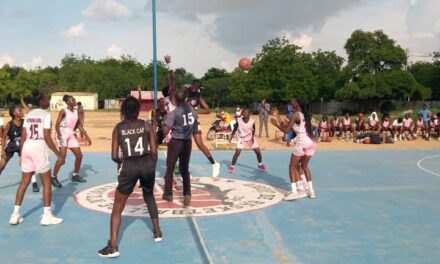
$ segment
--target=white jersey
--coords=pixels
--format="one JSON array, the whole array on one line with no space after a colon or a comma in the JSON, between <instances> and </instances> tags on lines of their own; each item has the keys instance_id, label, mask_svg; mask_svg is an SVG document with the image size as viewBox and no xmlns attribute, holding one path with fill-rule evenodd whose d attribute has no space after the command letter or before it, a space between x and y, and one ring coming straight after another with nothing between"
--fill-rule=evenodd
<instances>
[{"instance_id":1,"label":"white jersey","mask_svg":"<svg viewBox=\"0 0 440 264\"><path fill-rule=\"evenodd\" d=\"M307 136L306 125L305 119L303 114L302 112L298 112L298 113L300 117L300 122L299 124L295 123L293 125L293 129L298 137L302 137Z\"/></svg>"},{"instance_id":2,"label":"white jersey","mask_svg":"<svg viewBox=\"0 0 440 264\"><path fill-rule=\"evenodd\" d=\"M24 120L23 127L26 131L27 136L27 140L43 140L44 138L44 129L50 129L51 127L51 116L49 112L45 110L41 109L34 109L29 112Z\"/></svg>"}]
</instances>

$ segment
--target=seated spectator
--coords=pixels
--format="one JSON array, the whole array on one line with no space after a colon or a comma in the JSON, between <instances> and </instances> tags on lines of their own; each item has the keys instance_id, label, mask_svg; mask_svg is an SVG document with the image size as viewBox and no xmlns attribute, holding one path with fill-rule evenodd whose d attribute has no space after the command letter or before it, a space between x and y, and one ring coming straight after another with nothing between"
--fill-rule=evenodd
<instances>
[{"instance_id":1,"label":"seated spectator","mask_svg":"<svg viewBox=\"0 0 440 264\"><path fill-rule=\"evenodd\" d=\"M392 126L390 117L388 113L385 113L382 118L382 124L380 128L380 130L384 139L388 136L388 134L389 132L391 136L394 137L394 133L393 128Z\"/></svg>"},{"instance_id":2,"label":"seated spectator","mask_svg":"<svg viewBox=\"0 0 440 264\"><path fill-rule=\"evenodd\" d=\"M413 138L413 133L412 135L413 127L413 121L409 114L407 113L404 118L403 120L402 135L403 136L402 138L409 140Z\"/></svg>"},{"instance_id":3,"label":"seated spectator","mask_svg":"<svg viewBox=\"0 0 440 264\"><path fill-rule=\"evenodd\" d=\"M379 135L375 133L369 132L365 133L363 133L355 138L354 141L355 143L364 144L381 144L384 142L383 138Z\"/></svg>"},{"instance_id":4,"label":"seated spectator","mask_svg":"<svg viewBox=\"0 0 440 264\"><path fill-rule=\"evenodd\" d=\"M319 141L322 142L331 142L332 138L330 136L330 126L328 123L328 117L325 115L324 114L319 124L320 137Z\"/></svg>"},{"instance_id":5,"label":"seated spectator","mask_svg":"<svg viewBox=\"0 0 440 264\"><path fill-rule=\"evenodd\" d=\"M370 116L369 117L368 129L373 132L379 132L380 128L380 125L378 117L376 112L372 112Z\"/></svg>"},{"instance_id":6,"label":"seated spectator","mask_svg":"<svg viewBox=\"0 0 440 264\"><path fill-rule=\"evenodd\" d=\"M427 129L426 131L423 119L423 115L422 114L418 114L418 118L414 127L414 129L413 134L416 139L419 135L423 138L427 137Z\"/></svg>"},{"instance_id":7,"label":"seated spectator","mask_svg":"<svg viewBox=\"0 0 440 264\"><path fill-rule=\"evenodd\" d=\"M230 128L231 122L231 118L229 114L230 113L225 112L224 109L219 109L221 110L217 113L217 117L220 118L221 122L220 121L220 126L226 129Z\"/></svg>"},{"instance_id":8,"label":"seated spectator","mask_svg":"<svg viewBox=\"0 0 440 264\"><path fill-rule=\"evenodd\" d=\"M313 133L315 137L315 138L319 140L320 136L318 124L317 124L315 119L311 113L310 114L311 122Z\"/></svg>"},{"instance_id":9,"label":"seated spectator","mask_svg":"<svg viewBox=\"0 0 440 264\"><path fill-rule=\"evenodd\" d=\"M403 118L400 117L400 118L394 120L393 124L394 136L394 141L403 140L402 128L403 126Z\"/></svg>"},{"instance_id":10,"label":"seated spectator","mask_svg":"<svg viewBox=\"0 0 440 264\"><path fill-rule=\"evenodd\" d=\"M429 113L429 117L430 117L428 124L429 128L428 133L428 140L431 141L435 134L440 141L440 136L438 132L438 120L437 115L435 115L431 113Z\"/></svg>"},{"instance_id":11,"label":"seated spectator","mask_svg":"<svg viewBox=\"0 0 440 264\"><path fill-rule=\"evenodd\" d=\"M359 113L358 116L355 121L355 130L356 136L365 132L365 125L363 117L363 113Z\"/></svg>"},{"instance_id":12,"label":"seated spectator","mask_svg":"<svg viewBox=\"0 0 440 264\"><path fill-rule=\"evenodd\" d=\"M338 113L335 113L331 121L330 137L338 137L336 138L340 139L341 133L341 123L337 114Z\"/></svg>"},{"instance_id":13,"label":"seated spectator","mask_svg":"<svg viewBox=\"0 0 440 264\"><path fill-rule=\"evenodd\" d=\"M350 116L348 112L347 112L344 117L342 123L342 138L344 138L351 139L353 131L352 121Z\"/></svg>"}]
</instances>

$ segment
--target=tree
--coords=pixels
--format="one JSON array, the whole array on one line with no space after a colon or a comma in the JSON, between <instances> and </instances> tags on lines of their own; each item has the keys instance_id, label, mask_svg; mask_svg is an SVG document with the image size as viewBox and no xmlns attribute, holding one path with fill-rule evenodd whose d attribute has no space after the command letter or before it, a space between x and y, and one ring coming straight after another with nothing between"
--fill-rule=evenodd
<instances>
[{"instance_id":1,"label":"tree","mask_svg":"<svg viewBox=\"0 0 440 264\"><path fill-rule=\"evenodd\" d=\"M440 99L440 62L436 61L434 56L434 63L426 62L417 62L411 66L410 71L417 81L424 86L430 88L432 92L432 99Z\"/></svg>"},{"instance_id":2,"label":"tree","mask_svg":"<svg viewBox=\"0 0 440 264\"><path fill-rule=\"evenodd\" d=\"M212 104L212 108L218 107L222 104L226 104L231 105L229 94L230 74L226 70L222 69L214 68L210 68L201 79L203 83L204 90L203 91L203 95L207 102Z\"/></svg>"},{"instance_id":3,"label":"tree","mask_svg":"<svg viewBox=\"0 0 440 264\"><path fill-rule=\"evenodd\" d=\"M363 100L388 99L409 99L413 97L420 99L425 99L430 97L430 90L419 83L410 73L405 70L407 62L407 57L404 50L385 34L381 31L369 32L365 32L361 30L355 30L347 41L344 47L348 56L348 62L342 73L342 77L345 78L345 84L335 94L338 99Z\"/></svg>"},{"instance_id":4,"label":"tree","mask_svg":"<svg viewBox=\"0 0 440 264\"><path fill-rule=\"evenodd\" d=\"M343 85L343 81L341 78L341 69L344 59L336 54L335 51L325 51L320 50L312 53L313 61L313 74L317 77L318 92L318 96L323 98L325 101L335 98L335 92Z\"/></svg>"}]
</instances>

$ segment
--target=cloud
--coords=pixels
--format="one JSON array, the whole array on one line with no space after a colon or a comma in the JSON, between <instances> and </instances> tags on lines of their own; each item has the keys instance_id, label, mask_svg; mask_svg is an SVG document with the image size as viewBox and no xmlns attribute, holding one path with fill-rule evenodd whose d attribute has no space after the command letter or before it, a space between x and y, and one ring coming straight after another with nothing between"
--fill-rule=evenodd
<instances>
[{"instance_id":1,"label":"cloud","mask_svg":"<svg viewBox=\"0 0 440 264\"><path fill-rule=\"evenodd\" d=\"M337 15L340 11L349 9L356 3L360 3L362 0L340 0L314 1L292 0L242 0L238 1L228 0L212 0L208 1L190 0L169 0L166 5L159 5L159 11L169 13L182 18L193 21L200 21L201 15L205 14L209 14L216 19L211 22L211 27L214 31L212 35L221 45L237 54L248 54L253 52L268 40L278 36L279 31L286 30L296 35L304 29L309 27L318 30L324 25L328 18Z\"/></svg>"},{"instance_id":2,"label":"cloud","mask_svg":"<svg viewBox=\"0 0 440 264\"><path fill-rule=\"evenodd\" d=\"M11 65L13 65L15 62L15 58L13 57L9 54L3 54L1 55L0 56L0 67L1 67L6 64ZM1 4L1 0L0 2Z\"/></svg>"},{"instance_id":3,"label":"cloud","mask_svg":"<svg viewBox=\"0 0 440 264\"><path fill-rule=\"evenodd\" d=\"M122 48L121 48L115 44L112 44L111 46L107 48L107 55L115 59L119 59L123 54L123 52Z\"/></svg>"},{"instance_id":4,"label":"cloud","mask_svg":"<svg viewBox=\"0 0 440 264\"><path fill-rule=\"evenodd\" d=\"M71 27L65 31L61 32L61 34L67 37L72 38L81 38L87 36L87 33L84 28L84 24L82 23L80 23Z\"/></svg>"},{"instance_id":5,"label":"cloud","mask_svg":"<svg viewBox=\"0 0 440 264\"><path fill-rule=\"evenodd\" d=\"M88 6L86 10L83 11L83 15L89 18L95 19L102 22L115 20L123 18L129 18L132 16L132 12L125 6L116 0L92 0L90 6Z\"/></svg>"},{"instance_id":6,"label":"cloud","mask_svg":"<svg viewBox=\"0 0 440 264\"><path fill-rule=\"evenodd\" d=\"M24 62L20 65L24 68L29 70L34 69L43 65L43 61L42 57L38 56L39 57L32 57L31 61L27 62Z\"/></svg>"},{"instance_id":7,"label":"cloud","mask_svg":"<svg viewBox=\"0 0 440 264\"><path fill-rule=\"evenodd\" d=\"M287 38L290 42L300 47L304 51L306 52L310 52L312 47L313 37L309 36L310 35L303 34L299 36L295 37L290 33L284 33L280 35L282 35Z\"/></svg>"}]
</instances>

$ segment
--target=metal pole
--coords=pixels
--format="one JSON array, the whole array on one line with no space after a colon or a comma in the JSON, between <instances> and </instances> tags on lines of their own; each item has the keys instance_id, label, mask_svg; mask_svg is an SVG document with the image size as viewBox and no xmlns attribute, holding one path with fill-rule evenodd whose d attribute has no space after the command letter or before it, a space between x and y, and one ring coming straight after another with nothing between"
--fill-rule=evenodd
<instances>
[{"instance_id":1,"label":"metal pole","mask_svg":"<svg viewBox=\"0 0 440 264\"><path fill-rule=\"evenodd\" d=\"M156 29L156 0L152 0L152 10L153 30L153 78L154 98L154 105L156 109L157 107L157 87L158 83L157 76L157 48Z\"/></svg>"}]
</instances>

